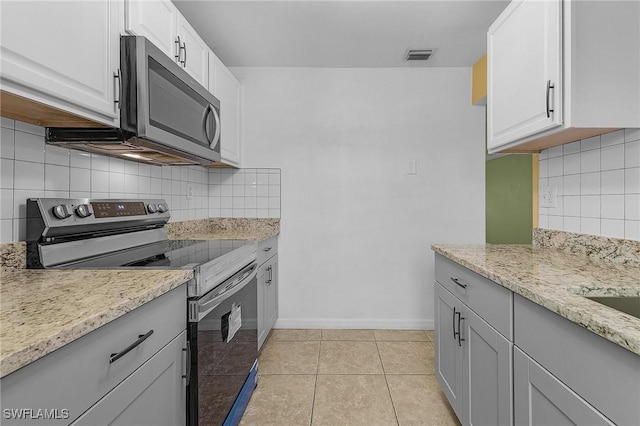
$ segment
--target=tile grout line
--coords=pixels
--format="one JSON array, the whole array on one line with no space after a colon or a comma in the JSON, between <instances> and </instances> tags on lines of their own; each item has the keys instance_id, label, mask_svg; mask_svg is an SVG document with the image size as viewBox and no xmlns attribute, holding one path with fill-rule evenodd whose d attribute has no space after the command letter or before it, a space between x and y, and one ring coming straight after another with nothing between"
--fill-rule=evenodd
<instances>
[{"instance_id":1,"label":"tile grout line","mask_svg":"<svg viewBox=\"0 0 640 426\"><path fill-rule=\"evenodd\" d=\"M375 342L378 354L382 367L383 371L383 375L385 382L387 390L394 413L395 419L396 419L396 423L397 425L401 424L399 422L397 410L394 403L387 378L387 374L383 363L378 344L378 341Z\"/></svg>"}]
</instances>

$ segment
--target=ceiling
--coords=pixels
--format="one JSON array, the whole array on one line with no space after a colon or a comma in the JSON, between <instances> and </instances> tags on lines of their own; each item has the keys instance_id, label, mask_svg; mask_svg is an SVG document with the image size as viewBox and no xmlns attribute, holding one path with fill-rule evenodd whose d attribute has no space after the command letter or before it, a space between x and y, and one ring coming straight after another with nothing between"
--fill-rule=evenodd
<instances>
[{"instance_id":1,"label":"ceiling","mask_svg":"<svg viewBox=\"0 0 640 426\"><path fill-rule=\"evenodd\" d=\"M394 1L362 0L173 0L177 7L220 59L229 67L408 67L412 66L445 67L472 66L486 51L486 30L510 1L458 0L437 1L433 0ZM437 49L427 62L404 62L407 49Z\"/></svg>"}]
</instances>

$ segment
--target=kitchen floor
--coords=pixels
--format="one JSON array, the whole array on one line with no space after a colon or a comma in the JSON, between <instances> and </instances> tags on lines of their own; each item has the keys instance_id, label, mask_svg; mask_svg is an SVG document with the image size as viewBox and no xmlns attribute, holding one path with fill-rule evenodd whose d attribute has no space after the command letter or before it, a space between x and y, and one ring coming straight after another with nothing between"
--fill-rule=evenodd
<instances>
[{"instance_id":1,"label":"kitchen floor","mask_svg":"<svg viewBox=\"0 0 640 426\"><path fill-rule=\"evenodd\" d=\"M433 331L408 330L273 330L262 350L259 360L259 382L242 419L241 425L365 425L369 426L396 425L460 425L440 388L434 374L434 354Z\"/></svg>"}]
</instances>

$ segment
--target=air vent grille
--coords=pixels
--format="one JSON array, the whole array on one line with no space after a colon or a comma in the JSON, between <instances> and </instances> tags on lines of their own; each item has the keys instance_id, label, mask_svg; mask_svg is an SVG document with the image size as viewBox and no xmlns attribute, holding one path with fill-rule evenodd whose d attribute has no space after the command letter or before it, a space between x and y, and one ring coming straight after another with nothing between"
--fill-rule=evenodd
<instances>
[{"instance_id":1,"label":"air vent grille","mask_svg":"<svg viewBox=\"0 0 640 426\"><path fill-rule=\"evenodd\" d=\"M408 51L405 58L406 61L425 61L429 59L433 53L433 49L422 49L420 50L408 50Z\"/></svg>"}]
</instances>

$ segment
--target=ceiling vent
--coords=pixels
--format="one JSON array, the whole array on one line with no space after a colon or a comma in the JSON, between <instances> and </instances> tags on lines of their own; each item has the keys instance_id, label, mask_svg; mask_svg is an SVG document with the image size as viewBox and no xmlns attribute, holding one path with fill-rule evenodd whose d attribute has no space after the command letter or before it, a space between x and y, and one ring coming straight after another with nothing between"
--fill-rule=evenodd
<instances>
[{"instance_id":1,"label":"ceiling vent","mask_svg":"<svg viewBox=\"0 0 640 426\"><path fill-rule=\"evenodd\" d=\"M408 50L405 59L407 61L425 61L429 59L433 53L433 49L422 49L418 50Z\"/></svg>"}]
</instances>

